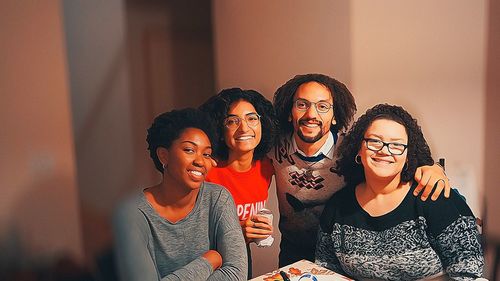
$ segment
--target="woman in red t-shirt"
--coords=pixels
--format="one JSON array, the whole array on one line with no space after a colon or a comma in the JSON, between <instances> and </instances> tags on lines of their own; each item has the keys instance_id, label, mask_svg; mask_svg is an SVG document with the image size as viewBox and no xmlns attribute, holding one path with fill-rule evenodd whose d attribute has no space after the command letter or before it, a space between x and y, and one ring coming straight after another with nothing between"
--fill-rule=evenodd
<instances>
[{"instance_id":1,"label":"woman in red t-shirt","mask_svg":"<svg viewBox=\"0 0 500 281\"><path fill-rule=\"evenodd\" d=\"M256 215L259 210L265 207L268 197L268 189L274 172L272 164L266 155L274 144L276 128L276 120L271 102L259 93L253 90L243 90L239 88L224 89L217 95L212 97L199 108L209 113L215 121L219 138L215 152L218 162L218 166L212 169L206 178L208 181L225 186L233 196L242 228L247 244L267 237L272 234L273 229L270 221L264 217ZM251 275L251 264L249 264L249 278Z\"/></svg>"}]
</instances>

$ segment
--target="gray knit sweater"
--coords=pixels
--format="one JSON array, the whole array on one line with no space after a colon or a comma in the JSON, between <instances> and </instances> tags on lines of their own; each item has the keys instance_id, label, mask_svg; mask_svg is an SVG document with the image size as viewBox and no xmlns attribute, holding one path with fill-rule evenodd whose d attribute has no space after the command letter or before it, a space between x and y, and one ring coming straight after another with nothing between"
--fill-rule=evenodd
<instances>
[{"instance_id":1,"label":"gray knit sweater","mask_svg":"<svg viewBox=\"0 0 500 281\"><path fill-rule=\"evenodd\" d=\"M176 223L172 223L158 215L142 193L125 202L118 209L114 217L115 247L116 258L121 280L141 281L160 280L246 280L247 274L247 254L244 240L236 213L234 201L225 188L211 183L204 183L201 187L193 210L184 218ZM202 255L210 249L218 251L223 259L223 265L218 269L213 271L210 264Z\"/></svg>"}]
</instances>

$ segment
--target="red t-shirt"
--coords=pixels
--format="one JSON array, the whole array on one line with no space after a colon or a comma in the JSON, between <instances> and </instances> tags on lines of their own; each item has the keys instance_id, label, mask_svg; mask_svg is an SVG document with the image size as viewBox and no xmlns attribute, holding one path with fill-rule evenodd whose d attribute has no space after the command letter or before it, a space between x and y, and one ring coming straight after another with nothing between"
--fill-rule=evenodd
<instances>
[{"instance_id":1,"label":"red t-shirt","mask_svg":"<svg viewBox=\"0 0 500 281\"><path fill-rule=\"evenodd\" d=\"M266 157L261 160L258 160L254 162L250 170L245 172L238 172L228 167L215 167L211 169L206 178L207 181L222 185L230 192L234 199L238 215L240 220L245 220L255 214L261 209L265 207L268 197L268 190L274 171L271 161Z\"/></svg>"}]
</instances>

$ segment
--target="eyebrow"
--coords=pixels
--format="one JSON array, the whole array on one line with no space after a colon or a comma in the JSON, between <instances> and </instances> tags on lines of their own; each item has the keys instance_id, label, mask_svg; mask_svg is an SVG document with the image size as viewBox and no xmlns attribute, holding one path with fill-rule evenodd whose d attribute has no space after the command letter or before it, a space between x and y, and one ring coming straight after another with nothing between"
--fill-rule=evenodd
<instances>
[{"instance_id":1,"label":"eyebrow","mask_svg":"<svg viewBox=\"0 0 500 281\"><path fill-rule=\"evenodd\" d=\"M240 117L239 115L233 114L229 114L225 117L227 118L228 117L234 117L232 116L236 117ZM251 114L259 114L256 112L250 112L244 115L247 116Z\"/></svg>"},{"instance_id":2,"label":"eyebrow","mask_svg":"<svg viewBox=\"0 0 500 281\"><path fill-rule=\"evenodd\" d=\"M197 147L198 147L198 143L197 145L196 143L192 141L187 140L185 141L180 142L183 143L189 143ZM206 148L208 149L212 149L212 146L207 146Z\"/></svg>"},{"instance_id":3,"label":"eyebrow","mask_svg":"<svg viewBox=\"0 0 500 281\"><path fill-rule=\"evenodd\" d=\"M324 100L325 99L317 101L316 103L319 102L329 102L330 100L331 99L333 100L333 98L329 98L330 99ZM313 102L309 100L304 98L298 98L295 100L303 100L309 102Z\"/></svg>"},{"instance_id":4,"label":"eyebrow","mask_svg":"<svg viewBox=\"0 0 500 281\"><path fill-rule=\"evenodd\" d=\"M375 137L380 139L381 141L382 137L382 136L375 134L371 134L369 135L365 138ZM402 138L390 138L389 141L406 141Z\"/></svg>"}]
</instances>

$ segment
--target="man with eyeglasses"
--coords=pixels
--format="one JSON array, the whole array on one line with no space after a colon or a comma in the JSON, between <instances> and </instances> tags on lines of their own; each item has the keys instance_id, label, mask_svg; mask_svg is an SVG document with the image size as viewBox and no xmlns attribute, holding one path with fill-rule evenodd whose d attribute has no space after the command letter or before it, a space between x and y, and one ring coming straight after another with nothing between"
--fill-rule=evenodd
<instances>
[{"instance_id":1,"label":"man with eyeglasses","mask_svg":"<svg viewBox=\"0 0 500 281\"><path fill-rule=\"evenodd\" d=\"M279 142L269 154L274 166L277 192L280 215L279 228L282 235L280 244L279 265L281 267L302 259L314 260L319 218L326 202L333 194L344 186L343 180L336 172L334 166L336 160L335 149L351 122L356 109L354 98L345 85L330 77L320 74L297 75L280 87L274 95L273 102L280 125ZM437 185L431 199L435 200L444 189L447 198L450 191L448 180L439 165L419 167L415 176L419 185L416 189L416 196L426 187L421 196L422 200L426 200L436 183ZM402 148L394 144L368 142L373 149L387 145L392 152Z\"/></svg>"}]
</instances>

